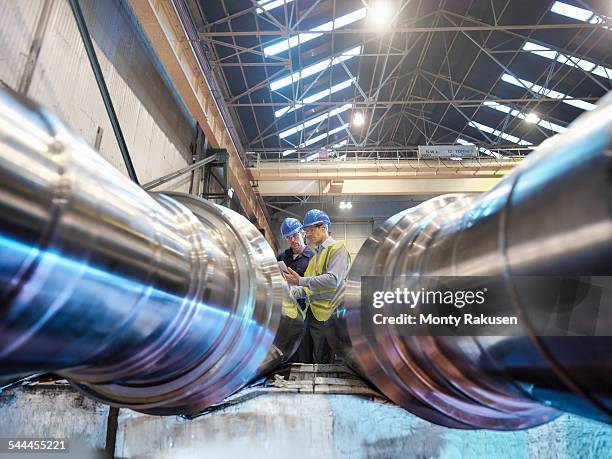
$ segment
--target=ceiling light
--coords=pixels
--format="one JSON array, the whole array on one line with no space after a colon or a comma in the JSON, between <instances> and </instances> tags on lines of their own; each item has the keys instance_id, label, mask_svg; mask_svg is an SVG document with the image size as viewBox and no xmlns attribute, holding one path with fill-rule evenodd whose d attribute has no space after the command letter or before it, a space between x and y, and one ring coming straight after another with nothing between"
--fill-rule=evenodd
<instances>
[{"instance_id":1,"label":"ceiling light","mask_svg":"<svg viewBox=\"0 0 612 459\"><path fill-rule=\"evenodd\" d=\"M372 0L368 9L368 23L372 26L378 29L388 28L390 23L392 19L392 11L388 1L381 0Z\"/></svg>"},{"instance_id":2,"label":"ceiling light","mask_svg":"<svg viewBox=\"0 0 612 459\"><path fill-rule=\"evenodd\" d=\"M352 202L350 201L341 201L339 204L340 209L351 209L352 207Z\"/></svg>"},{"instance_id":3,"label":"ceiling light","mask_svg":"<svg viewBox=\"0 0 612 459\"><path fill-rule=\"evenodd\" d=\"M328 68L336 65L352 58L360 54L362 50L362 46L360 45L346 51L332 59L331 58L314 64L307 67L286 77L274 81L270 83L271 90L275 91L298 81L303 78L311 76L323 71Z\"/></svg>"},{"instance_id":4,"label":"ceiling light","mask_svg":"<svg viewBox=\"0 0 612 459\"><path fill-rule=\"evenodd\" d=\"M540 120L540 119L534 112L530 112L525 118L525 121L528 123L534 124L539 122Z\"/></svg>"},{"instance_id":5,"label":"ceiling light","mask_svg":"<svg viewBox=\"0 0 612 459\"><path fill-rule=\"evenodd\" d=\"M353 116L352 120L352 124L357 127L359 127L363 125L365 121L365 118L362 112L356 112Z\"/></svg>"}]
</instances>

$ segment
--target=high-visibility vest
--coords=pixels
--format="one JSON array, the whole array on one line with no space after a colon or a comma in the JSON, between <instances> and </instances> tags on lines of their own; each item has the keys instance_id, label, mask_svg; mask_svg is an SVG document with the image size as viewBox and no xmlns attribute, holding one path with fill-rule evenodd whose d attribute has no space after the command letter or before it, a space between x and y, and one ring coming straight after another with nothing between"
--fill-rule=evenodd
<instances>
[{"instance_id":1,"label":"high-visibility vest","mask_svg":"<svg viewBox=\"0 0 612 459\"><path fill-rule=\"evenodd\" d=\"M298 314L302 315L302 318L304 318L304 314L295 301L292 301L288 299L284 299L282 302L282 307L281 314L290 318L291 319L296 319L298 316Z\"/></svg>"},{"instance_id":2,"label":"high-visibility vest","mask_svg":"<svg viewBox=\"0 0 612 459\"><path fill-rule=\"evenodd\" d=\"M337 287L325 289L313 290L305 287L306 297L306 310L310 308L315 318L320 321L326 321L332 315L332 300L337 291ZM336 251L343 249L345 251L350 266L350 256L343 241L339 241L325 248L318 254L312 257L303 277L312 277L327 273L329 261Z\"/></svg>"}]
</instances>

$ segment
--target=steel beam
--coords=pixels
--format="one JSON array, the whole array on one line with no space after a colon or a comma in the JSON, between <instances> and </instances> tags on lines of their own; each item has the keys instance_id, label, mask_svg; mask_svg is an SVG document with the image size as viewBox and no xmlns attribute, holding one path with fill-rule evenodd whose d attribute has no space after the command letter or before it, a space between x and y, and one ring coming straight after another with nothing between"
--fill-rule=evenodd
<instances>
[{"instance_id":1,"label":"steel beam","mask_svg":"<svg viewBox=\"0 0 612 459\"><path fill-rule=\"evenodd\" d=\"M281 181L262 181L257 184L260 195L264 197L273 196L308 196L331 195L337 196L350 195L437 195L451 193L477 193L487 191L499 182L499 178L416 178L400 180L377 179L349 180L344 181L340 190L331 192L331 180L303 180Z\"/></svg>"},{"instance_id":2,"label":"steel beam","mask_svg":"<svg viewBox=\"0 0 612 459\"><path fill-rule=\"evenodd\" d=\"M461 26L414 27L394 27L393 31L400 34L409 33L442 33L493 31L522 30L540 30L563 29L600 29L605 30L605 25L601 24L579 23L562 23L560 24L541 24L491 25ZM284 37L294 35L309 33L309 30L295 30L284 28L278 30L242 31L226 32L228 31L208 32L200 32L199 34L202 38L215 37L250 36L280 36ZM366 34L372 34L377 33L368 28L344 28L332 30L318 31L316 32L327 35Z\"/></svg>"}]
</instances>

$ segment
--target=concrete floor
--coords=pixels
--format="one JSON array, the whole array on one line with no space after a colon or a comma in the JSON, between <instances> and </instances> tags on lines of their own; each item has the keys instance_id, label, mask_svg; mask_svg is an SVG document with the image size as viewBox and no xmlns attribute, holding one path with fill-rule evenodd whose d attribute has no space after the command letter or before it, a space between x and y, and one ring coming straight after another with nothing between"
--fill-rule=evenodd
<instances>
[{"instance_id":1,"label":"concrete floor","mask_svg":"<svg viewBox=\"0 0 612 459\"><path fill-rule=\"evenodd\" d=\"M481 431L458 431L433 425L378 397L376 393L350 376L313 371L299 382L278 377L262 387L243 390L210 412L194 418L147 416L128 410L119 410L116 436L107 436L109 408L86 399L67 385L39 385L14 388L0 394L0 436L45 437L67 437L80 446L77 457L84 457L83 448L87 448L90 457L104 452L107 442L115 442L115 457L186 458L190 457L257 458L459 458L612 458L612 427L574 416L565 415L546 425L525 431L507 432Z\"/></svg>"}]
</instances>

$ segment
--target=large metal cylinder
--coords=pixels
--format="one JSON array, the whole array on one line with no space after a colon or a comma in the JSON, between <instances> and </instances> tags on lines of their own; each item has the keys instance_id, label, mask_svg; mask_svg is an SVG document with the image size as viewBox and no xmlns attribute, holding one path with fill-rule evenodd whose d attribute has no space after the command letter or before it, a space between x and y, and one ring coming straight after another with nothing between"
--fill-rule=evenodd
<instances>
[{"instance_id":1,"label":"large metal cylinder","mask_svg":"<svg viewBox=\"0 0 612 459\"><path fill-rule=\"evenodd\" d=\"M612 93L597 109L578 118L565 133L545 142L497 186L482 195L454 195L440 196L390 218L370 236L358 254L348 276L343 297L347 308L346 318L352 347L345 349L349 361L392 400L415 414L435 423L456 428L481 428L505 430L531 427L548 421L564 410L612 423L612 308L610 291L605 292L599 310L572 318L577 329L589 329L598 326L598 336L545 336L528 320L530 312L518 282L519 276L571 276L589 280L589 276L612 276ZM385 325L385 330L373 330L372 309L363 308L361 301L362 276L404 276L402 285L417 290L432 276L453 276L460 281L469 276L485 276L503 285L509 307L525 320L520 336L407 336L398 331L399 325Z\"/></svg>"},{"instance_id":2,"label":"large metal cylinder","mask_svg":"<svg viewBox=\"0 0 612 459\"><path fill-rule=\"evenodd\" d=\"M260 372L286 360L299 336L288 339L286 333L301 334L301 320L281 317L281 304L296 306L278 269L272 249L249 221L233 211L186 195L149 194L127 179L54 116L37 105L6 91L0 91L0 375L14 375L51 370L67 378L88 395L110 404L153 414L193 413L219 401L246 384Z\"/></svg>"}]
</instances>

